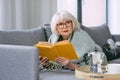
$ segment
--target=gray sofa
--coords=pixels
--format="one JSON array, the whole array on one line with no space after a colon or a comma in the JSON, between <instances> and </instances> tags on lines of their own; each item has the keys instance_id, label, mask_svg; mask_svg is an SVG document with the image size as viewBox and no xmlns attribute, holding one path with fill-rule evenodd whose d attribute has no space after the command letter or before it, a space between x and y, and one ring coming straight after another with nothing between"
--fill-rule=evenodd
<instances>
[{"instance_id":1,"label":"gray sofa","mask_svg":"<svg viewBox=\"0 0 120 80\"><path fill-rule=\"evenodd\" d=\"M40 73L42 75L39 75L39 71L38 67L39 63L38 54L38 49L32 45L36 44L39 41L47 41L50 35L51 35L50 26L49 24L45 24L45 25L41 27L41 26L37 28L25 30L10 30L0 31L0 80L38 80L40 76L40 80L54 80L55 77L53 76L55 75L57 76L57 74L60 75L60 73L63 74L63 72L55 73L54 72L50 73L49 72L47 73L44 72ZM106 40L110 38L115 40L116 41L120 41L120 36L118 35L111 35L108 29L108 26L104 24L96 28L96 27L89 28L82 26L83 29L88 32L93 39L98 45L102 46L105 44ZM59 77L63 77L63 80L67 80L65 79L71 80L78 80L76 79L75 79L74 72L67 74L70 72L65 72L67 76L65 77L65 75L58 76ZM120 63L120 58L109 61L111 63ZM72 78L68 77L72 75ZM48 75L51 74L51 77ZM48 76L50 77L47 77ZM71 79L68 79L69 78Z\"/></svg>"}]
</instances>

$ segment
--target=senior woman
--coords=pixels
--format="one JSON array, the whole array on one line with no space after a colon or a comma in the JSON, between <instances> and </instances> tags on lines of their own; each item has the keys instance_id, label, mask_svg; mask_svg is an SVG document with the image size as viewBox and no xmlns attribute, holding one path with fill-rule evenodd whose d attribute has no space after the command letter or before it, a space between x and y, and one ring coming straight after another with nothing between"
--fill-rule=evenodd
<instances>
[{"instance_id":1,"label":"senior woman","mask_svg":"<svg viewBox=\"0 0 120 80\"><path fill-rule=\"evenodd\" d=\"M73 45L76 52L79 58L78 60L69 60L63 57L59 57L55 59L55 62L50 62L48 58L44 57L45 58L40 58L40 63L41 67L39 68L49 70L54 70L69 69L74 70L77 66L81 65L85 65L84 58L85 53L89 53L95 51L97 48L97 52L98 51L102 52L102 50L92 39L88 34L88 33L81 29L80 26L80 25L76 18L70 13L66 11L59 11L61 12L56 12L54 16L52 17L51 24L51 28L52 34L49 39L48 42L52 43L53 44L59 41L66 40L67 40L73 44L71 45ZM106 64L107 63L106 56L104 56L103 60L103 64Z\"/></svg>"}]
</instances>

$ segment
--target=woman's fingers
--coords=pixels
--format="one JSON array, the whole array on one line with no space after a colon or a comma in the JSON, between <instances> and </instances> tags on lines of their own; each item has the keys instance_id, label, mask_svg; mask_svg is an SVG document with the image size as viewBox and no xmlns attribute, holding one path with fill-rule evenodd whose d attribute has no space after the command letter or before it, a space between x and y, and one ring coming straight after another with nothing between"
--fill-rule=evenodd
<instances>
[{"instance_id":1,"label":"woman's fingers","mask_svg":"<svg viewBox=\"0 0 120 80\"><path fill-rule=\"evenodd\" d=\"M39 56L39 60L43 59L41 58L43 57Z\"/></svg>"},{"instance_id":2,"label":"woman's fingers","mask_svg":"<svg viewBox=\"0 0 120 80\"><path fill-rule=\"evenodd\" d=\"M60 64L64 66L68 65L70 61L67 59L63 57L58 57L60 58L56 58L55 61Z\"/></svg>"},{"instance_id":3,"label":"woman's fingers","mask_svg":"<svg viewBox=\"0 0 120 80\"><path fill-rule=\"evenodd\" d=\"M70 69L75 69L76 66L77 68L77 65L76 65L69 60L63 57L58 57L60 58L56 58L55 61L63 66L64 66Z\"/></svg>"},{"instance_id":4,"label":"woman's fingers","mask_svg":"<svg viewBox=\"0 0 120 80\"><path fill-rule=\"evenodd\" d=\"M45 65L46 65L47 62L48 64L49 59L47 57L43 57L40 61L40 64Z\"/></svg>"}]
</instances>

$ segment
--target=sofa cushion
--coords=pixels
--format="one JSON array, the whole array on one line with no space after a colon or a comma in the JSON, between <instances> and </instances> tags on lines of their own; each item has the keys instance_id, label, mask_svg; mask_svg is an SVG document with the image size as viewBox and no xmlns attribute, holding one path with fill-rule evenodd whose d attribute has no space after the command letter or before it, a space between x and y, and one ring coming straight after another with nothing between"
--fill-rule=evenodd
<instances>
[{"instance_id":1,"label":"sofa cushion","mask_svg":"<svg viewBox=\"0 0 120 80\"><path fill-rule=\"evenodd\" d=\"M114 38L114 41L120 41L120 35L119 34L115 34L111 36Z\"/></svg>"},{"instance_id":2,"label":"sofa cushion","mask_svg":"<svg viewBox=\"0 0 120 80\"><path fill-rule=\"evenodd\" d=\"M39 41L45 41L46 40L45 37L45 33L43 28L41 27L39 27L37 28L25 30L6 30L0 31L0 44L7 44L22 45L27 45L31 46L35 44Z\"/></svg>"},{"instance_id":3,"label":"sofa cushion","mask_svg":"<svg viewBox=\"0 0 120 80\"><path fill-rule=\"evenodd\" d=\"M82 80L84 79L80 79L75 76L75 72L74 71L66 70L61 70L57 71L50 71L44 72L40 72L40 80Z\"/></svg>"},{"instance_id":4,"label":"sofa cushion","mask_svg":"<svg viewBox=\"0 0 120 80\"><path fill-rule=\"evenodd\" d=\"M109 38L112 39L112 37L109 30L107 25L105 24L98 26L94 27L96 26L92 27L85 27L84 25L83 29L88 32L88 33L96 43L102 47L106 42Z\"/></svg>"}]
</instances>

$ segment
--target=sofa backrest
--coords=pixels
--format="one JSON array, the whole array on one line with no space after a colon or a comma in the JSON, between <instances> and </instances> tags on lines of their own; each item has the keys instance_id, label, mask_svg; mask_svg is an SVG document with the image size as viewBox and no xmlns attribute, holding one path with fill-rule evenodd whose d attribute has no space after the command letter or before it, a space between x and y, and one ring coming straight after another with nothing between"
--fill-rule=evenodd
<instances>
[{"instance_id":1,"label":"sofa backrest","mask_svg":"<svg viewBox=\"0 0 120 80\"><path fill-rule=\"evenodd\" d=\"M51 31L50 24L45 24L42 26L45 32L45 37L48 42L48 40L49 38L52 33Z\"/></svg>"},{"instance_id":2,"label":"sofa backrest","mask_svg":"<svg viewBox=\"0 0 120 80\"><path fill-rule=\"evenodd\" d=\"M101 46L102 47L106 42L109 38L112 39L113 39L109 30L108 26L106 24L102 24L102 25L90 27L86 27L82 25L81 24L81 28L87 32L96 43L97 44ZM48 39L51 33L50 26L50 24L46 24L43 26L45 30L47 37L46 35L47 39Z\"/></svg>"},{"instance_id":3,"label":"sofa backrest","mask_svg":"<svg viewBox=\"0 0 120 80\"><path fill-rule=\"evenodd\" d=\"M46 40L45 36L45 32L43 28L40 26L40 27L32 29L24 30L4 30L0 31L0 44L7 44L22 45L26 45L31 46L35 44L39 41L45 41Z\"/></svg>"},{"instance_id":4,"label":"sofa backrest","mask_svg":"<svg viewBox=\"0 0 120 80\"><path fill-rule=\"evenodd\" d=\"M113 39L109 30L108 26L105 24L103 24L99 26L89 27L82 26L82 27L92 38L96 43L102 47L106 42L108 39Z\"/></svg>"}]
</instances>

